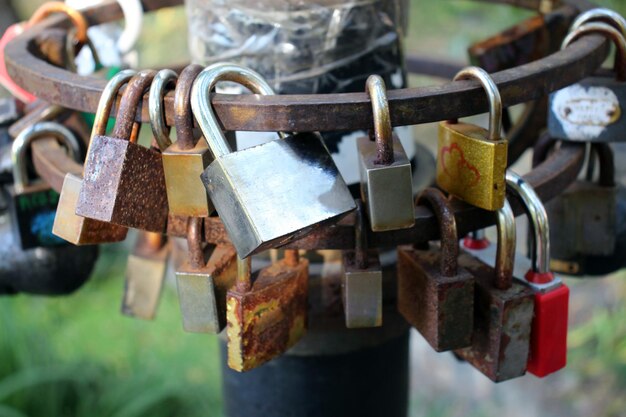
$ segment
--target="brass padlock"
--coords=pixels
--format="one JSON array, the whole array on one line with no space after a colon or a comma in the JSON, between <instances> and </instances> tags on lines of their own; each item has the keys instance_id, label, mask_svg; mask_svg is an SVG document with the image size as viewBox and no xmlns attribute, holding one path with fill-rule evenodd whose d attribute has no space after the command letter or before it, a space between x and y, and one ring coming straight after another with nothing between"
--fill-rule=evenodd
<instances>
[{"instance_id":1,"label":"brass padlock","mask_svg":"<svg viewBox=\"0 0 626 417\"><path fill-rule=\"evenodd\" d=\"M12 143L11 152L14 185L11 191L9 206L12 217L12 224L15 237L23 250L39 247L55 246L67 243L52 233L52 227L60 195L47 184L42 180L30 184L27 171L26 154L32 143L38 139L52 136L58 140L66 146L70 155L75 159L80 153L79 142L70 130L55 122L40 122L23 130Z\"/></svg>"},{"instance_id":2,"label":"brass padlock","mask_svg":"<svg viewBox=\"0 0 626 417\"><path fill-rule=\"evenodd\" d=\"M251 276L251 258L237 259L238 268L236 284L227 294L227 320L228 366L236 371L243 372L257 367L282 354L298 342L307 330L308 290L308 260L299 257L297 250L285 250L285 258L258 272L255 277Z\"/></svg>"},{"instance_id":3,"label":"brass padlock","mask_svg":"<svg viewBox=\"0 0 626 417\"><path fill-rule=\"evenodd\" d=\"M152 70L143 70L132 78L124 92L117 115L115 127L111 136L97 135L93 137L85 163L84 179L80 190L76 214L93 219L153 232L164 233L166 229L168 208L162 162L160 152L136 144L139 125L133 122L144 92L148 89L156 73Z\"/></svg>"},{"instance_id":4,"label":"brass padlock","mask_svg":"<svg viewBox=\"0 0 626 417\"><path fill-rule=\"evenodd\" d=\"M155 317L161 292L166 275L170 249L167 239L164 235L152 232L140 231L135 246L128 259L125 275L125 285L121 311L125 315L147 320L151 320Z\"/></svg>"},{"instance_id":5,"label":"brass padlock","mask_svg":"<svg viewBox=\"0 0 626 417\"><path fill-rule=\"evenodd\" d=\"M530 344L531 325L534 309L534 297L532 292L524 285L513 280L516 241L515 219L509 203L505 201L504 205L497 213L498 244L497 242L495 269L476 258L466 253L460 255L458 263L468 270L476 279L474 306L474 332L471 346L463 349L455 350L456 354L467 361L479 371L495 382L500 382L524 375L526 371Z\"/></svg>"},{"instance_id":6,"label":"brass padlock","mask_svg":"<svg viewBox=\"0 0 626 417\"><path fill-rule=\"evenodd\" d=\"M344 309L346 328L359 328L378 327L382 326L382 285L383 275L379 255L377 249L369 249L367 243L367 225L362 203L358 201L356 213L357 219L355 223L355 249L343 252L342 298Z\"/></svg>"},{"instance_id":7,"label":"brass padlock","mask_svg":"<svg viewBox=\"0 0 626 417\"><path fill-rule=\"evenodd\" d=\"M435 188L426 188L417 199L417 204L424 202L428 203L436 215L440 225L441 245L440 250L423 250L410 246L398 246L398 310L411 325L415 327L437 352L467 347L471 344L474 324L473 314L468 314L474 309L474 297L475 279L466 269L458 265L459 245L454 213L443 193Z\"/></svg>"},{"instance_id":8,"label":"brass padlock","mask_svg":"<svg viewBox=\"0 0 626 417\"><path fill-rule=\"evenodd\" d=\"M486 91L490 106L489 130L467 123L461 123L456 120L444 121L439 124L439 132L437 162L437 184L445 191L471 204L484 209L494 211L502 207L505 199L505 173L507 161L508 142L501 137L502 101L497 86L485 71L477 67L468 67L457 74L453 80L477 79Z\"/></svg>"},{"instance_id":9,"label":"brass padlock","mask_svg":"<svg viewBox=\"0 0 626 417\"><path fill-rule=\"evenodd\" d=\"M170 214L176 215L198 217L208 217L214 209L200 177L213 159L205 139L194 139L193 122L193 116L190 103L191 91L194 81L204 67L196 64L191 64L182 71L177 81L174 98L175 122L177 140L163 151L163 162Z\"/></svg>"},{"instance_id":10,"label":"brass padlock","mask_svg":"<svg viewBox=\"0 0 626 417\"><path fill-rule=\"evenodd\" d=\"M202 218L188 218L187 242L189 255L187 260L176 273L178 293L184 328L188 332L211 333L220 333L226 325L226 294L234 283L237 275L236 252L232 245L208 245L203 249L202 244Z\"/></svg>"},{"instance_id":11,"label":"brass padlock","mask_svg":"<svg viewBox=\"0 0 626 417\"><path fill-rule=\"evenodd\" d=\"M78 203L79 194L83 179L73 174L67 173L64 179L53 227L53 234L75 245L85 245L123 241L126 237L128 228L110 223L91 219L80 216L75 213ZM105 134L110 112L120 88L137 73L131 70L124 70L112 77L105 87L99 101L92 130L91 137Z\"/></svg>"},{"instance_id":12,"label":"brass padlock","mask_svg":"<svg viewBox=\"0 0 626 417\"><path fill-rule=\"evenodd\" d=\"M362 137L357 140L361 181L361 196L367 212L371 229L377 232L407 228L413 226L415 222L414 216L412 175L411 164L399 140L393 132L390 118L389 107L384 80L379 75L372 75L367 79L366 88L372 102L374 124L374 128L369 137Z\"/></svg>"},{"instance_id":13,"label":"brass padlock","mask_svg":"<svg viewBox=\"0 0 626 417\"><path fill-rule=\"evenodd\" d=\"M315 133L305 133L289 136L235 152L231 151L210 103L209 93L218 81L230 81L240 83L256 93L274 95L272 89L259 74L249 69L233 64L216 64L206 68L198 77L192 89L192 108L215 160L209 166L202 175L203 182L216 209L240 257L245 257L270 247L279 246L310 232L322 223L334 221L355 208L354 200L320 136ZM280 214L275 210L281 207Z\"/></svg>"}]
</instances>

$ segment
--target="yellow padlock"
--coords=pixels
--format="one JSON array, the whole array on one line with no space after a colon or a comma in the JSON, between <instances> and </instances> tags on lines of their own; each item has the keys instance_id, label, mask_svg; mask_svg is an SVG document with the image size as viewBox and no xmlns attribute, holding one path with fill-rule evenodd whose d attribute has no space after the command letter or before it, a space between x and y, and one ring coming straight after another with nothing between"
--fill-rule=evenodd
<instances>
[{"instance_id":1,"label":"yellow padlock","mask_svg":"<svg viewBox=\"0 0 626 417\"><path fill-rule=\"evenodd\" d=\"M489 130L475 125L451 120L440 122L439 129L437 164L437 184L444 190L468 203L487 210L496 211L503 207L506 189L505 182L505 173L507 162L508 141L501 137L502 111L502 101L497 86L485 71L477 67L468 67L458 73L453 80L477 79L486 91L490 105Z\"/></svg>"}]
</instances>

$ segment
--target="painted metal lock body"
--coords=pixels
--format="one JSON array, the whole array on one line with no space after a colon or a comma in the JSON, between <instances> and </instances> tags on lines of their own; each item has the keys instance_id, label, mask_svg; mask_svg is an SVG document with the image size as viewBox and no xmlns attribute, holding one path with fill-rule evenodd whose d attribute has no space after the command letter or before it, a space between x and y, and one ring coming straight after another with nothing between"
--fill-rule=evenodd
<instances>
[{"instance_id":1,"label":"painted metal lock body","mask_svg":"<svg viewBox=\"0 0 626 417\"><path fill-rule=\"evenodd\" d=\"M151 320L155 317L164 281L166 277L167 266L171 248L163 235L152 232L140 231L134 249L129 255L125 275L125 285L121 308L122 314L140 319Z\"/></svg>"},{"instance_id":2,"label":"painted metal lock body","mask_svg":"<svg viewBox=\"0 0 626 417\"><path fill-rule=\"evenodd\" d=\"M357 221L355 225L355 249L343 252L342 296L346 328L366 328L382 326L383 274L378 251L374 249L368 249L367 240L367 225L363 205L359 202L357 206Z\"/></svg>"},{"instance_id":3,"label":"painted metal lock body","mask_svg":"<svg viewBox=\"0 0 626 417\"><path fill-rule=\"evenodd\" d=\"M507 185L522 201L529 219L530 228L532 232L530 266L526 268L526 272L514 275L520 278L535 294L534 299L535 303L531 334L528 367L529 372L539 377L544 377L565 367L567 362L567 347L569 296L569 289L563 282L550 271L550 240L548 216L540 199L534 189L520 176L509 170L507 174Z\"/></svg>"},{"instance_id":4,"label":"painted metal lock body","mask_svg":"<svg viewBox=\"0 0 626 417\"><path fill-rule=\"evenodd\" d=\"M436 214L440 224L441 250L421 250L412 246L398 246L398 310L411 325L415 327L436 351L444 351L462 348L471 345L474 328L474 315L468 313L474 310L474 295L475 279L467 270L457 264L459 249L455 218L452 210L445 196L436 188L428 188L419 196L418 203L427 202Z\"/></svg>"},{"instance_id":5,"label":"painted metal lock body","mask_svg":"<svg viewBox=\"0 0 626 417\"><path fill-rule=\"evenodd\" d=\"M202 247L201 227L202 223L201 218L189 218L188 223L188 243L189 257L176 273L177 285L184 330L188 332L205 333L212 333L216 334L222 331L226 325L226 295L235 282L237 274L236 251L231 245L209 245Z\"/></svg>"},{"instance_id":6,"label":"painted metal lock body","mask_svg":"<svg viewBox=\"0 0 626 417\"><path fill-rule=\"evenodd\" d=\"M76 214L93 219L153 232L163 233L166 229L168 210L166 191L161 154L153 149L146 148L137 144L133 126L137 109L144 92L149 86L155 74L151 69L139 73L129 82L121 101L115 128L111 136L96 135L92 138L85 164L84 179L80 191Z\"/></svg>"},{"instance_id":7,"label":"painted metal lock body","mask_svg":"<svg viewBox=\"0 0 626 417\"><path fill-rule=\"evenodd\" d=\"M238 260L237 284L227 293L227 320L228 366L234 370L241 372L250 370L259 366L282 354L298 342L307 330L308 290L308 260L298 257L297 251L289 250L285 252L285 258L258 272L253 278L250 274L250 259Z\"/></svg>"},{"instance_id":8,"label":"painted metal lock body","mask_svg":"<svg viewBox=\"0 0 626 417\"><path fill-rule=\"evenodd\" d=\"M273 91L260 75L246 68L231 64L215 64L203 70L194 84L192 92L192 108L215 159L202 174L202 180L217 211L240 257L245 257L271 247L279 246L310 232L322 223L334 221L355 208L355 202L320 136L315 133L301 133L235 152L231 152L209 100L209 92L220 79L241 83L256 93L272 95Z\"/></svg>"},{"instance_id":9,"label":"painted metal lock body","mask_svg":"<svg viewBox=\"0 0 626 417\"><path fill-rule=\"evenodd\" d=\"M371 229L376 232L407 228L414 225L413 192L411 164L398 138L393 133L390 119L389 108L384 81L379 75L372 75L367 79L366 88L372 101L374 125L372 141L368 136L357 139L357 148L359 156L359 165L361 180L361 197L364 202Z\"/></svg>"},{"instance_id":10,"label":"painted metal lock body","mask_svg":"<svg viewBox=\"0 0 626 417\"><path fill-rule=\"evenodd\" d=\"M498 239L495 269L468 253L462 253L459 257L459 264L468 270L476 279L474 306L474 332L471 346L463 349L454 352L474 367L494 382L500 382L524 375L526 371L530 344L531 325L534 309L533 293L524 285L513 280L513 270L515 254L515 218L507 201L497 213Z\"/></svg>"},{"instance_id":11,"label":"painted metal lock body","mask_svg":"<svg viewBox=\"0 0 626 417\"><path fill-rule=\"evenodd\" d=\"M619 31L604 23L595 22L586 23L569 33L563 42L562 50L572 42L587 34L601 34L612 39L616 46L615 75L603 75L599 74L586 78L579 82L552 93L549 100L548 129L550 137L571 141L612 142L625 142L624 130L626 126L626 117L623 106L626 101L626 41Z\"/></svg>"},{"instance_id":12,"label":"painted metal lock body","mask_svg":"<svg viewBox=\"0 0 626 417\"><path fill-rule=\"evenodd\" d=\"M502 109L502 101L496 85L485 71L476 67L470 67L456 74L455 80L468 79L478 79L487 93L490 104L490 118L489 131L478 126L456 121L444 121L439 124L439 132L437 162L437 184L445 191L471 204L484 209L493 211L503 207L505 196L505 173L507 162L508 142L501 137Z\"/></svg>"},{"instance_id":13,"label":"painted metal lock body","mask_svg":"<svg viewBox=\"0 0 626 417\"><path fill-rule=\"evenodd\" d=\"M121 226L80 216L76 214L81 186L83 181L81 177L68 172L64 179L58 205L57 214L54 219L53 234L75 245L88 245L123 241L127 235L128 229ZM104 135L108 121L110 112L120 88L137 73L131 70L124 70L113 76L104 89L99 102L95 117L91 136Z\"/></svg>"},{"instance_id":14,"label":"painted metal lock body","mask_svg":"<svg viewBox=\"0 0 626 417\"><path fill-rule=\"evenodd\" d=\"M26 153L33 141L46 137L54 137L66 146L71 156L75 159L80 151L79 143L73 133L62 125L54 122L41 122L25 128L16 138L12 144L11 152L12 156L14 184L9 205L13 220L12 224L15 235L20 244L22 249L63 245L65 241L52 233L53 224L60 195L47 184L40 180L33 184L29 184L26 162Z\"/></svg>"}]
</instances>

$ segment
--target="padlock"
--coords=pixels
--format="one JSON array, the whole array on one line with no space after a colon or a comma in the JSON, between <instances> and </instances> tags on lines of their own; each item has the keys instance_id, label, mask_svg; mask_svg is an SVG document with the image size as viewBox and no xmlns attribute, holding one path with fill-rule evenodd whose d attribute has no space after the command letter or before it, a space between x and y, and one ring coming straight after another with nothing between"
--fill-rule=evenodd
<instances>
[{"instance_id":1,"label":"padlock","mask_svg":"<svg viewBox=\"0 0 626 417\"><path fill-rule=\"evenodd\" d=\"M168 200L170 213L174 215L202 217L208 217L214 209L200 176L208 166L213 159L205 139L195 140L193 128L193 117L190 101L192 85L194 81L203 68L196 64L191 64L182 71L177 81L174 100L175 116L175 121L177 140L163 152L163 161Z\"/></svg>"},{"instance_id":2,"label":"padlock","mask_svg":"<svg viewBox=\"0 0 626 417\"><path fill-rule=\"evenodd\" d=\"M110 223L91 219L80 216L75 213L77 207L80 189L83 181L79 176L68 173L64 179L53 227L53 234L75 245L85 245L123 241L126 237L128 228ZM92 138L98 135L104 135L108 121L110 112L116 98L118 90L137 73L131 70L124 70L112 77L105 87L100 98L91 134Z\"/></svg>"},{"instance_id":3,"label":"padlock","mask_svg":"<svg viewBox=\"0 0 626 417\"><path fill-rule=\"evenodd\" d=\"M25 129L17 136L12 145L13 179L14 183L9 206L12 214L12 223L15 235L20 244L22 249L61 245L66 242L52 233L52 227L60 195L46 183L41 180L34 184L29 184L26 160L26 154L32 142L41 138L52 136L64 144L74 160L80 153L79 142L70 130L55 122L40 122Z\"/></svg>"},{"instance_id":4,"label":"padlock","mask_svg":"<svg viewBox=\"0 0 626 417\"><path fill-rule=\"evenodd\" d=\"M169 256L171 249L165 236L152 232L139 231L137 240L133 249L128 258L125 274L125 284L121 310L124 315L151 321L155 317L161 292L166 275Z\"/></svg>"},{"instance_id":5,"label":"padlock","mask_svg":"<svg viewBox=\"0 0 626 417\"><path fill-rule=\"evenodd\" d=\"M411 164L399 140L393 132L390 118L389 107L384 80L379 76L373 75L367 78L366 89L372 102L374 124L374 128L370 135L373 140L366 136L358 139L357 144L361 180L360 191L368 216L371 229L376 232L408 228L414 225L415 221L414 216L412 175Z\"/></svg>"},{"instance_id":6,"label":"padlock","mask_svg":"<svg viewBox=\"0 0 626 417\"><path fill-rule=\"evenodd\" d=\"M471 347L455 350L455 353L493 381L500 382L524 375L526 371L530 344L531 326L534 308L533 292L524 285L513 280L513 272L516 242L515 219L509 203L505 200L504 206L497 213L498 242L496 252L495 269L466 252L459 255L459 264L468 270L476 279L474 305L474 330Z\"/></svg>"},{"instance_id":7,"label":"padlock","mask_svg":"<svg viewBox=\"0 0 626 417\"><path fill-rule=\"evenodd\" d=\"M445 191L471 204L484 209L494 211L503 206L505 197L505 172L507 161L508 141L501 137L502 109L502 101L497 86L485 71L477 67L468 67L457 74L453 80L478 79L487 94L490 106L489 127L488 131L476 125L459 122L455 120L440 122L439 127L437 162L437 184Z\"/></svg>"},{"instance_id":8,"label":"padlock","mask_svg":"<svg viewBox=\"0 0 626 417\"><path fill-rule=\"evenodd\" d=\"M622 220L626 214L626 190L623 186L615 183L613 153L608 143L593 143L591 149L586 179L578 179L559 195L545 205L550 223L550 267L553 271L564 274L581 276L586 275L594 276L605 275L620 269L625 264L626 242L626 222ZM546 157L549 147L556 140L546 137L538 142L533 157L533 164L537 165ZM599 163L599 180L593 180L593 167L594 155L597 155Z\"/></svg>"},{"instance_id":9,"label":"padlock","mask_svg":"<svg viewBox=\"0 0 626 417\"><path fill-rule=\"evenodd\" d=\"M523 276L516 274L516 278L521 279L534 293L534 314L532 324L528 365L528 371L541 378L565 367L567 362L567 337L569 294L569 290L559 277L550 272L550 242L548 216L540 199L532 187L520 176L509 170L506 177L508 187L522 200L529 219L530 229L533 235L533 242L531 256L531 265Z\"/></svg>"},{"instance_id":10,"label":"padlock","mask_svg":"<svg viewBox=\"0 0 626 417\"><path fill-rule=\"evenodd\" d=\"M590 22L601 22L609 24L619 31L622 35L626 37L626 19L618 13L610 9L598 7L600 8L593 8L579 14L570 26L570 32L576 30L581 26Z\"/></svg>"},{"instance_id":11,"label":"padlock","mask_svg":"<svg viewBox=\"0 0 626 417\"><path fill-rule=\"evenodd\" d=\"M233 64L215 64L206 68L198 77L193 85L191 102L193 111L215 160L209 166L202 175L202 180L217 211L240 257L245 257L271 247L283 245L310 232L323 223L335 221L355 208L355 202L320 136L315 133L303 133L289 136L232 153L211 106L209 93L218 81L231 81L239 83L256 93L274 95L272 89L259 74L249 69Z\"/></svg>"},{"instance_id":12,"label":"padlock","mask_svg":"<svg viewBox=\"0 0 626 417\"><path fill-rule=\"evenodd\" d=\"M209 333L220 333L226 325L226 293L234 284L237 274L236 250L230 245L208 245L203 249L202 244L202 218L188 218L187 242L189 255L187 260L176 273L178 293L184 328L186 332Z\"/></svg>"},{"instance_id":13,"label":"padlock","mask_svg":"<svg viewBox=\"0 0 626 417\"><path fill-rule=\"evenodd\" d=\"M411 325L415 327L435 350L439 352L467 347L471 344L475 317L467 312L473 312L475 279L467 270L458 265L459 244L454 213L442 192L434 188L427 188L418 196L417 203L427 203L435 213L440 225L441 245L440 250L424 250L409 246L398 246L398 310Z\"/></svg>"},{"instance_id":14,"label":"padlock","mask_svg":"<svg viewBox=\"0 0 626 417\"><path fill-rule=\"evenodd\" d=\"M255 277L251 276L251 258L237 259L238 270L235 286L227 292L227 322L228 366L236 371L241 372L253 369L282 354L298 342L307 330L308 290L308 260L299 257L297 250L286 250L284 258L258 272Z\"/></svg>"},{"instance_id":15,"label":"padlock","mask_svg":"<svg viewBox=\"0 0 626 417\"><path fill-rule=\"evenodd\" d=\"M548 129L550 137L571 141L610 142L621 142L626 140L623 133L626 126L626 117L623 113L622 103L626 100L626 39L618 30L604 23L593 22L585 24L570 32L563 42L562 50L582 36L589 34L600 34L612 40L616 46L615 65L615 76L594 75L551 94L549 102Z\"/></svg>"},{"instance_id":16,"label":"padlock","mask_svg":"<svg viewBox=\"0 0 626 417\"><path fill-rule=\"evenodd\" d=\"M367 224L362 202L357 203L355 230L355 250L343 251L342 299L344 308L346 328L365 328L382 326L382 285L383 275L378 250L368 248L367 241Z\"/></svg>"},{"instance_id":17,"label":"padlock","mask_svg":"<svg viewBox=\"0 0 626 417\"><path fill-rule=\"evenodd\" d=\"M144 70L135 75L128 84L121 101L114 130L111 136L96 135L92 139L85 162L84 177L80 192L75 214L88 218L153 232L164 233L166 229L168 208L161 155L158 151L137 144L137 135L133 134L135 123L135 116L144 92L148 89L156 73L152 70Z\"/></svg>"}]
</instances>

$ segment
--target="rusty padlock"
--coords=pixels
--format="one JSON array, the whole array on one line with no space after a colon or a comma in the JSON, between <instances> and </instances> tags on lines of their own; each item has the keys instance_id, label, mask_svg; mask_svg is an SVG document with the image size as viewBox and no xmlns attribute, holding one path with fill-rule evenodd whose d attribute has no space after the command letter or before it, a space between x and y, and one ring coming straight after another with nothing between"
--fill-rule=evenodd
<instances>
[{"instance_id":1,"label":"rusty padlock","mask_svg":"<svg viewBox=\"0 0 626 417\"><path fill-rule=\"evenodd\" d=\"M53 227L53 234L75 245L84 245L117 242L126 239L128 228L110 223L91 219L80 216L75 213L78 203L80 189L83 181L79 176L68 173L64 179ZM104 135L108 121L110 112L120 88L137 73L131 70L124 70L112 77L105 87L99 101L91 135L92 138L98 135Z\"/></svg>"},{"instance_id":2,"label":"rusty padlock","mask_svg":"<svg viewBox=\"0 0 626 417\"><path fill-rule=\"evenodd\" d=\"M227 293L227 320L228 366L234 370L241 372L253 369L282 354L298 342L307 330L308 292L308 260L300 258L296 250L286 250L284 258L261 270L253 277L251 273L251 258L237 259L238 267L236 285Z\"/></svg>"},{"instance_id":3,"label":"rusty padlock","mask_svg":"<svg viewBox=\"0 0 626 417\"><path fill-rule=\"evenodd\" d=\"M166 275L168 261L171 249L165 236L159 233L139 231L137 240L134 249L129 255L125 274L125 286L121 309L124 315L147 320L151 320L155 317L161 292Z\"/></svg>"},{"instance_id":4,"label":"rusty padlock","mask_svg":"<svg viewBox=\"0 0 626 417\"><path fill-rule=\"evenodd\" d=\"M181 72L176 85L174 101L177 140L163 151L163 162L170 214L176 215L198 217L208 217L214 209L200 176L208 166L213 159L205 139L194 139L193 122L190 100L193 83L203 67L192 63Z\"/></svg>"},{"instance_id":5,"label":"rusty padlock","mask_svg":"<svg viewBox=\"0 0 626 417\"><path fill-rule=\"evenodd\" d=\"M378 250L368 248L367 241L367 225L363 205L359 200L357 204L355 228L355 249L343 252L342 298L344 309L346 328L359 328L378 327L382 326L382 306L383 302L382 285L383 275Z\"/></svg>"},{"instance_id":6,"label":"rusty padlock","mask_svg":"<svg viewBox=\"0 0 626 417\"><path fill-rule=\"evenodd\" d=\"M516 240L515 219L509 203L505 200L504 206L497 213L498 244L497 242L495 269L469 254L464 253L459 256L459 264L468 270L476 279L474 306L474 331L471 346L454 352L493 381L500 382L524 375L526 371L530 344L531 325L534 309L534 295L525 285L513 280Z\"/></svg>"},{"instance_id":7,"label":"rusty padlock","mask_svg":"<svg viewBox=\"0 0 626 417\"><path fill-rule=\"evenodd\" d=\"M128 84L121 101L114 130L111 136L97 135L93 137L85 163L84 179L80 190L76 214L93 219L153 232L164 233L166 229L168 208L161 153L155 150L143 147L136 143L139 125L134 122L143 94L149 87L156 73L152 70L144 70L135 75Z\"/></svg>"},{"instance_id":8,"label":"rusty padlock","mask_svg":"<svg viewBox=\"0 0 626 417\"><path fill-rule=\"evenodd\" d=\"M192 89L192 108L215 159L202 174L203 182L216 209L240 257L245 257L268 248L278 246L305 235L323 223L335 221L355 208L355 202L320 136L315 133L300 133L234 152L229 147L211 105L209 93L218 81L230 81L239 83L257 93L273 95L272 89L259 74L247 68L232 64L215 64L206 68L198 77ZM276 210L277 206L281 208L280 214Z\"/></svg>"},{"instance_id":9,"label":"rusty padlock","mask_svg":"<svg viewBox=\"0 0 626 417\"><path fill-rule=\"evenodd\" d=\"M65 145L73 159L80 155L80 145L73 133L62 125L54 122L41 122L30 126L22 131L12 143L11 152L11 158L13 166L13 185L9 206L12 217L12 224L15 237L23 250L39 247L55 246L67 243L52 233L53 222L59 199L59 194L46 183L40 180L35 183L30 183L28 178L26 154L34 140L52 136Z\"/></svg>"},{"instance_id":10,"label":"rusty padlock","mask_svg":"<svg viewBox=\"0 0 626 417\"><path fill-rule=\"evenodd\" d=\"M359 167L361 179L361 196L368 216L371 229L377 232L407 228L413 226L415 222L414 216L412 174L411 164L399 140L393 132L384 80L379 76L373 75L367 78L366 88L372 102L374 124L374 128L369 137L362 137L357 140L357 146L359 157Z\"/></svg>"},{"instance_id":11,"label":"rusty padlock","mask_svg":"<svg viewBox=\"0 0 626 417\"><path fill-rule=\"evenodd\" d=\"M232 245L208 245L203 249L202 242L202 219L197 217L188 218L187 240L189 257L176 273L178 293L184 329L188 332L211 333L220 333L226 325L226 294L235 282L237 274L236 251Z\"/></svg>"},{"instance_id":12,"label":"rusty padlock","mask_svg":"<svg viewBox=\"0 0 626 417\"><path fill-rule=\"evenodd\" d=\"M440 225L441 245L440 250L424 250L409 246L398 246L398 309L408 322L415 327L436 351L444 351L466 347L471 344L474 320L473 314L467 313L473 311L475 279L470 272L457 264L459 249L455 217L449 203L441 191L434 188L428 188L419 195L416 204L426 202L435 213Z\"/></svg>"}]
</instances>

